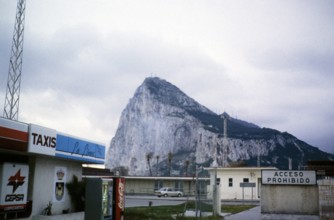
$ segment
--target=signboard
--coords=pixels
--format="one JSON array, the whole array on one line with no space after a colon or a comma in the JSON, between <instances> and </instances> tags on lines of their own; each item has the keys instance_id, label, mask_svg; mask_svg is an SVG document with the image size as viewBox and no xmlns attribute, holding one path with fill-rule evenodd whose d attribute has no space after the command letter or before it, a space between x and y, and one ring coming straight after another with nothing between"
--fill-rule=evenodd
<instances>
[{"instance_id":1,"label":"signboard","mask_svg":"<svg viewBox=\"0 0 334 220\"><path fill-rule=\"evenodd\" d=\"M245 182L240 182L240 187L255 187L255 183Z\"/></svg>"},{"instance_id":2,"label":"signboard","mask_svg":"<svg viewBox=\"0 0 334 220\"><path fill-rule=\"evenodd\" d=\"M64 185L66 184L67 168L65 167L55 167L54 175L54 179L53 202L64 202L65 198L65 190L66 186Z\"/></svg>"},{"instance_id":3,"label":"signboard","mask_svg":"<svg viewBox=\"0 0 334 220\"><path fill-rule=\"evenodd\" d=\"M316 175L315 171L311 171L291 170L262 170L262 184L283 185L316 185Z\"/></svg>"},{"instance_id":4,"label":"signboard","mask_svg":"<svg viewBox=\"0 0 334 220\"><path fill-rule=\"evenodd\" d=\"M109 219L112 217L113 209L113 200L114 202L113 195L113 180L111 179L102 179L102 214L104 218L105 219Z\"/></svg>"},{"instance_id":5,"label":"signboard","mask_svg":"<svg viewBox=\"0 0 334 220\"><path fill-rule=\"evenodd\" d=\"M114 191L114 196L115 204L113 217L115 217L112 219L120 219L122 220L124 216L123 217L125 205L125 193L124 195L125 189L125 179L123 178L114 178L114 182L115 186Z\"/></svg>"},{"instance_id":6,"label":"signboard","mask_svg":"<svg viewBox=\"0 0 334 220\"><path fill-rule=\"evenodd\" d=\"M95 143L89 141L58 133L57 138L56 157L66 158L80 161L90 163L104 164L105 160L105 146L101 144Z\"/></svg>"},{"instance_id":7,"label":"signboard","mask_svg":"<svg viewBox=\"0 0 334 220\"><path fill-rule=\"evenodd\" d=\"M0 149L5 149L24 152L27 152L28 146L28 125L23 123L2 118L0 118Z\"/></svg>"},{"instance_id":8,"label":"signboard","mask_svg":"<svg viewBox=\"0 0 334 220\"><path fill-rule=\"evenodd\" d=\"M55 130L32 124L30 124L29 129L29 137L28 152L33 153L46 155L75 160L86 163L104 164L105 160L105 146L101 144L94 142L89 141L60 133Z\"/></svg>"},{"instance_id":9,"label":"signboard","mask_svg":"<svg viewBox=\"0 0 334 220\"><path fill-rule=\"evenodd\" d=\"M57 131L55 130L32 124L29 127L29 139L28 152L33 153L48 155L54 156L55 155L56 147L56 139Z\"/></svg>"},{"instance_id":10,"label":"signboard","mask_svg":"<svg viewBox=\"0 0 334 220\"><path fill-rule=\"evenodd\" d=\"M4 163L0 168L1 185L0 198L0 210L5 212L10 211L17 211L24 210L27 202L28 177L29 173L29 169L28 165L13 163Z\"/></svg>"},{"instance_id":11,"label":"signboard","mask_svg":"<svg viewBox=\"0 0 334 220\"><path fill-rule=\"evenodd\" d=\"M105 160L105 147L104 145L67 135L59 133L55 130L32 124L29 127L29 139L28 152L33 153L41 154L74 160L87 163L104 164Z\"/></svg>"}]
</instances>

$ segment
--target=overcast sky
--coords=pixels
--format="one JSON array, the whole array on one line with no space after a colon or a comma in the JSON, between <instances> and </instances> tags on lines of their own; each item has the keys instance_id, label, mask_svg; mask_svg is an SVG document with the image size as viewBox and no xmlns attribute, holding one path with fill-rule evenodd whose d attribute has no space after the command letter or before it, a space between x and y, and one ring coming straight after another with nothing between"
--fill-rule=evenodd
<instances>
[{"instance_id":1,"label":"overcast sky","mask_svg":"<svg viewBox=\"0 0 334 220\"><path fill-rule=\"evenodd\" d=\"M178 87L188 95L210 109L218 113L227 112L232 116L261 126L289 132L298 138L321 149L333 153L334 147L334 1L330 0L265 0L259 1L235 0L53 0L27 0L25 29L24 52L19 120L28 123L38 124L64 132L104 143L108 146L116 131L121 113L139 85L149 76L157 76L170 82ZM2 116L6 89L10 53L16 10L16 1L0 0L0 112Z\"/></svg>"}]
</instances>

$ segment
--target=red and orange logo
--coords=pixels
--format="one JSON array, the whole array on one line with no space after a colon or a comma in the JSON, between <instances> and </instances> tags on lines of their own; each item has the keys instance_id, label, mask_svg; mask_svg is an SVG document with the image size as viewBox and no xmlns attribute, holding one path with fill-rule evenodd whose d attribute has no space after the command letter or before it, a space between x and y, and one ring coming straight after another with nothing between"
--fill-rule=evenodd
<instances>
[{"instance_id":1,"label":"red and orange logo","mask_svg":"<svg viewBox=\"0 0 334 220\"><path fill-rule=\"evenodd\" d=\"M26 177L25 176L21 176L21 169L19 169L16 173L15 175L9 177L8 181L9 181L7 185L9 186L13 186L13 189L12 193L14 193L20 185L21 186L26 182L24 181Z\"/></svg>"}]
</instances>

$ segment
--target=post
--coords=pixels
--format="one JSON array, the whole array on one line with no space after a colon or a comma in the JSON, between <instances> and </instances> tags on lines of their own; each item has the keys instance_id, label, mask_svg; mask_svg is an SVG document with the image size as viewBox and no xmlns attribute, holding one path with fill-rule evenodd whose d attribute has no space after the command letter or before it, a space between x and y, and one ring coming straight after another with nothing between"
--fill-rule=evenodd
<instances>
[{"instance_id":1,"label":"post","mask_svg":"<svg viewBox=\"0 0 334 220\"><path fill-rule=\"evenodd\" d=\"M220 216L221 216L221 201L220 188L220 179L218 179L219 181L217 181L217 215Z\"/></svg>"},{"instance_id":2,"label":"post","mask_svg":"<svg viewBox=\"0 0 334 220\"><path fill-rule=\"evenodd\" d=\"M213 184L213 216L217 216L217 202L216 204L217 200L216 198L217 196L217 187L216 183L217 179L217 166L215 169L215 172Z\"/></svg>"},{"instance_id":3,"label":"post","mask_svg":"<svg viewBox=\"0 0 334 220\"><path fill-rule=\"evenodd\" d=\"M197 219L198 215L198 207L199 209L198 204L199 196L198 198L199 194L198 196L198 168L199 170L197 163L196 165L196 172L195 170L196 175L196 179L195 194L196 201L195 206L195 215Z\"/></svg>"},{"instance_id":4,"label":"post","mask_svg":"<svg viewBox=\"0 0 334 220\"><path fill-rule=\"evenodd\" d=\"M213 216L220 216L221 214L221 207L220 192L220 188L219 186L220 182L220 178L218 182L217 173L217 168L216 166L215 170L213 190Z\"/></svg>"}]
</instances>

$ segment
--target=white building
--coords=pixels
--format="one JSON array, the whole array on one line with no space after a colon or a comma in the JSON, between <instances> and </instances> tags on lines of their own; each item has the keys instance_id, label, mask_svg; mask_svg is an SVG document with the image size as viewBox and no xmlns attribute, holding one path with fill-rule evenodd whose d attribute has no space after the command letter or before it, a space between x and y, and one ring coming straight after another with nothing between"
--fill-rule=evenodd
<instances>
[{"instance_id":1,"label":"white building","mask_svg":"<svg viewBox=\"0 0 334 220\"><path fill-rule=\"evenodd\" d=\"M277 168L271 167L224 167L222 168L219 167L215 168L203 168L208 171L210 175L210 184L208 187L208 197L213 198L212 191L213 193L214 184L218 182L219 182L218 188L219 186L220 199L225 200L259 200L261 192L261 170L274 170ZM217 182L215 180L217 177Z\"/></svg>"}]
</instances>

